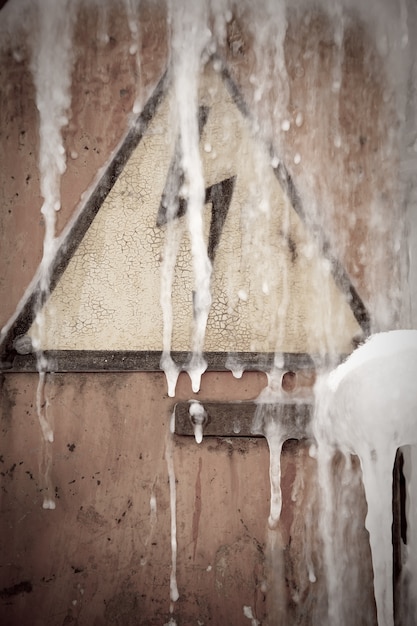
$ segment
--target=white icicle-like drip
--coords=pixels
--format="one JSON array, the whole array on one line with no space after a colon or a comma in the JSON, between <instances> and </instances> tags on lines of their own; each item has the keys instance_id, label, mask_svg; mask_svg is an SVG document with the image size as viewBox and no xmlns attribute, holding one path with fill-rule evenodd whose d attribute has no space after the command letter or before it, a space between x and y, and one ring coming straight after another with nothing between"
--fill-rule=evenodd
<instances>
[{"instance_id":1,"label":"white icicle-like drip","mask_svg":"<svg viewBox=\"0 0 417 626\"><path fill-rule=\"evenodd\" d=\"M62 129L68 122L67 114L71 100L70 88L73 57L72 39L75 16L68 0L45 0L38 3L37 13L39 24L33 35L31 69L36 90L36 102L39 113L39 165L41 194L44 200L41 210L45 226L43 253L40 270L40 289L43 294L47 294L49 289L51 265L56 252L56 242L55 233L56 213L61 207L60 183L62 174L66 171L66 156L62 138Z\"/></svg>"},{"instance_id":2,"label":"white icicle-like drip","mask_svg":"<svg viewBox=\"0 0 417 626\"><path fill-rule=\"evenodd\" d=\"M43 306L49 294L51 269L57 248L57 242L55 234L56 213L61 207L60 184L62 175L66 168L65 148L63 144L61 131L68 121L66 116L70 103L71 76L73 55L72 38L75 13L71 8L68 0L45 0L37 4L37 28L33 29L31 69L36 91L36 102L39 113L39 165L41 194L44 200L41 209L45 227L43 246L43 254L39 270L39 289L35 306L34 339L39 377L36 401L37 412L43 436L44 442L52 444L54 436L48 411L48 404L45 387L48 364L42 349L47 330ZM51 463L50 453L44 446L44 456L46 491L51 491L49 472ZM53 497L50 493L44 500L43 508L55 508Z\"/></svg>"},{"instance_id":3,"label":"white icicle-like drip","mask_svg":"<svg viewBox=\"0 0 417 626\"><path fill-rule=\"evenodd\" d=\"M282 505L281 478L281 457L282 447L284 443L289 437L288 430L281 422L279 412L279 408L285 401L281 383L282 377L282 372L278 370L274 370L268 374L268 386L262 391L257 400L258 406L256 410L252 426L252 432L255 434L261 434L267 439L269 451L270 500L270 513L268 519L268 524L270 529L276 529L280 518Z\"/></svg>"},{"instance_id":4,"label":"white icicle-like drip","mask_svg":"<svg viewBox=\"0 0 417 626\"><path fill-rule=\"evenodd\" d=\"M198 444L202 442L203 438L203 428L205 423L207 419L207 414L203 405L199 401L193 400L190 402L189 413L190 417L193 427L195 439Z\"/></svg>"},{"instance_id":5,"label":"white icicle-like drip","mask_svg":"<svg viewBox=\"0 0 417 626\"><path fill-rule=\"evenodd\" d=\"M199 391L201 376L207 366L203 354L204 337L211 300L210 288L211 264L208 257L203 228L203 213L205 193L205 186L199 149L198 100L198 88L202 53L210 39L211 34L207 26L207 14L205 4L187 0L178 5L174 2L170 3L171 41L172 58L171 63L176 111L179 127L181 166L185 178L181 194L187 202L187 222L190 235L194 280L193 303L194 326L192 340L192 357L188 369L192 384L193 391ZM177 369L170 356L170 348L172 332L172 310L171 303L166 301L172 289L172 273L166 280L162 301L162 306L168 308L164 315L164 346L161 366L167 375L170 396L175 388ZM171 251L168 242L166 248L167 263L173 274L173 264L175 263L177 242L172 238Z\"/></svg>"},{"instance_id":6,"label":"white icicle-like drip","mask_svg":"<svg viewBox=\"0 0 417 626\"><path fill-rule=\"evenodd\" d=\"M391 527L392 523L392 473L397 449L404 445L417 443L417 395L415 383L417 368L417 330L399 330L374 335L341 365L329 374L321 377L316 384L316 411L314 423L314 434L318 444L317 456L322 494L322 506L325 513L329 511L328 495L332 489L329 465L332 454L337 448L347 455L355 454L359 457L368 508L366 527L369 533L374 575L374 589L379 626L393 626L392 557ZM329 589L330 619L337 614L337 605L340 600L332 594L335 572L334 553L328 548L325 552ZM323 540L326 544L328 529L324 528ZM414 484L416 478L412 474L410 484Z\"/></svg>"},{"instance_id":7,"label":"white icicle-like drip","mask_svg":"<svg viewBox=\"0 0 417 626\"><path fill-rule=\"evenodd\" d=\"M173 457L173 435L175 431L175 412L173 412L170 419L169 428L166 439L165 454L167 466L169 482L170 500L171 526L171 563L170 586L170 597L171 601L170 612L172 614L174 610L174 603L178 600L179 595L176 577L177 547L176 509L176 494L175 471ZM177 624L172 616L168 624Z\"/></svg>"},{"instance_id":8,"label":"white icicle-like drip","mask_svg":"<svg viewBox=\"0 0 417 626\"><path fill-rule=\"evenodd\" d=\"M133 114L138 115L143 107L142 96L140 87L141 75L142 71L141 64L141 38L139 18L141 0L124 0L125 4L129 28L131 36L131 43L129 47L129 54L134 55L136 61L137 75L137 80L136 95L133 107Z\"/></svg>"},{"instance_id":9,"label":"white icicle-like drip","mask_svg":"<svg viewBox=\"0 0 417 626\"><path fill-rule=\"evenodd\" d=\"M164 371L168 387L168 395L174 398L177 380L180 370L179 366L175 363L171 356L171 347L173 324L172 292L176 260L180 241L178 229L176 229L173 217L174 204L171 200L167 208L166 238L161 266L161 286L160 301L162 310L163 322L163 349L160 364L161 369Z\"/></svg>"},{"instance_id":10,"label":"white icicle-like drip","mask_svg":"<svg viewBox=\"0 0 417 626\"><path fill-rule=\"evenodd\" d=\"M253 614L252 607L250 606L244 605L243 608L243 614L247 619L251 620L251 626L259 626L260 624L259 620L256 619Z\"/></svg>"}]
</instances>

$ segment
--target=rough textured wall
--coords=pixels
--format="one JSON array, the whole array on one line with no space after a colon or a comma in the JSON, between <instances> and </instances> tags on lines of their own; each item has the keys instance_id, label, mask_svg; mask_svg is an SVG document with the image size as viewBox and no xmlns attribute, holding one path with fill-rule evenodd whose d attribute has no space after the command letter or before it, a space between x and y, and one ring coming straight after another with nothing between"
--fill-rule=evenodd
<instances>
[{"instance_id":1,"label":"rough textured wall","mask_svg":"<svg viewBox=\"0 0 417 626\"><path fill-rule=\"evenodd\" d=\"M401 207L398 201L394 101L379 58L367 30L352 17L346 20L343 41L336 46L333 23L323 14L291 13L284 41L285 75L282 82L277 80L276 53L268 37L261 48L254 40L254 16L237 9L227 28L226 47L220 52L255 118L266 121L264 131L283 158L298 188L309 219L320 225L331 250L343 263L360 294L373 311L376 327L391 325L394 306L386 306L387 299L395 300L401 287L401 265L392 261L397 256ZM107 12L86 9L76 23L70 122L64 131L67 154L67 170L62 179L62 208L58 215L57 228L61 230L126 130L135 100L139 106L145 102L167 66L168 48L166 13L163 4L142 4L139 35L140 65L132 51L137 43L129 29L125 11L120 6ZM1 324L5 323L15 309L41 258L43 226L39 213L41 202L39 194L37 116L32 80L28 70L30 47L23 35L16 33L12 40L2 36L0 71L4 94L0 127L2 135L2 244L4 259L1 283ZM266 85L260 101L254 90L262 80ZM21 283L12 278L15 267L20 267ZM287 113L288 130L282 130L282 112ZM285 99L279 91L285 85Z\"/></svg>"},{"instance_id":2,"label":"rough textured wall","mask_svg":"<svg viewBox=\"0 0 417 626\"><path fill-rule=\"evenodd\" d=\"M172 402L192 397L188 379L181 377L175 401L166 397L166 383L161 373L48 375L49 410L55 421L55 443L43 443L36 411L37 375L5 373L2 378L1 448L2 514L1 622L5 624L159 624L169 620L170 520L165 444ZM320 570L320 550L311 555L319 578L314 583L308 579L305 542L315 527L315 467L306 447L289 444L283 454L283 513L278 532L266 530L269 497L268 454L265 440L204 440L199 448L194 440L174 439L173 456L177 479L178 567L177 573L180 597L174 612L181 623L246 624L243 607L250 606L261 623L310 623L324 613L326 602ZM378 275L391 269L391 246L380 247L388 232L376 232L366 217L375 178L389 208L393 190L389 174L392 163L384 163L384 140L390 117L383 105L380 68L367 47L365 31L354 26L346 31L339 97L332 90L330 70L341 51L335 48L326 18L294 16L284 40L290 89L289 111L296 126L275 140L285 148L292 175L322 222L333 221L332 241L362 295L372 301ZM104 24L93 9L77 21L71 116L65 135L69 163L62 181L62 209L58 216L58 230L62 230L85 192L124 134L136 96L144 102L163 72L167 61L167 28L164 10L147 5L142 30L140 75L134 54L128 54L133 41L124 12L110 11ZM1 152L1 324L9 318L32 278L41 257L43 230L37 161L37 115L28 64L29 50L16 39L1 46L0 78L4 95L0 112ZM249 78L256 68L246 15L236 15L229 25L227 57L231 71L248 102L252 102L253 86ZM205 374L199 399L212 401L254 399L266 383L265 377L253 373L237 381L229 374ZM363 523L365 505L359 488L352 509L358 528L358 550L363 567L359 581L364 593L351 604L359 614L373 615L369 555ZM57 507L54 511L42 510L42 498L48 488L55 494ZM331 126L337 99L340 143ZM308 106L312 94L322 94L317 104ZM261 104L272 107L274 91ZM153 494L158 508L150 508ZM107 32L108 41L96 35ZM301 108L305 119L296 119Z\"/></svg>"},{"instance_id":3,"label":"rough textured wall","mask_svg":"<svg viewBox=\"0 0 417 626\"><path fill-rule=\"evenodd\" d=\"M170 510L166 441L173 400L166 396L165 381L161 373L51 375L47 382L50 412L54 420L55 443L42 442L34 405L37 383L36 374L5 375L2 385L2 443L1 447L2 533L0 583L0 612L2 624L13 626L53 624L159 624L169 622L171 555ZM317 540L315 466L306 446L293 441L283 448L282 462L283 515L276 531L266 529L269 504L268 451L265 439L205 439L199 446L191 438L173 439L177 518L177 580L180 597L173 612L180 623L244 625L243 606L249 606L262 624L292 623L313 624L325 614L325 595L320 570L320 544ZM239 382L230 374L206 373L198 398L203 401L250 400L257 396L265 381L264 375L246 373ZM353 491L358 511L352 510L351 521L361 574L353 615L358 625L360 616L369 624L370 585L363 584L370 575L367 533L363 527L364 505L362 490ZM193 398L187 375L180 376L176 401ZM42 509L42 499L52 489L56 502L56 510ZM313 568L318 580L309 581L309 567Z\"/></svg>"},{"instance_id":4,"label":"rough textured wall","mask_svg":"<svg viewBox=\"0 0 417 626\"><path fill-rule=\"evenodd\" d=\"M145 101L165 70L167 59L167 44L165 12L156 5L149 7L143 2L140 37L141 48L140 55L141 63L139 76L135 56L128 52L132 43L125 12L117 3L114 9L104 13L93 7L83 11L76 23L74 38L74 64L72 84L72 100L68 126L64 129L67 154L67 169L61 180L62 207L57 216L57 234L61 231L80 202L82 194L94 183L98 170L106 164L112 151L116 148L127 129L136 95ZM1 304L1 326L5 323L14 310L33 276L42 256L43 222L40 213L41 202L38 167L38 114L36 109L34 87L29 68L31 51L30 42L23 33L16 32L10 39L2 34L0 70L4 104L0 110L2 203L1 220L2 244ZM19 282L13 276L19 267Z\"/></svg>"}]
</instances>

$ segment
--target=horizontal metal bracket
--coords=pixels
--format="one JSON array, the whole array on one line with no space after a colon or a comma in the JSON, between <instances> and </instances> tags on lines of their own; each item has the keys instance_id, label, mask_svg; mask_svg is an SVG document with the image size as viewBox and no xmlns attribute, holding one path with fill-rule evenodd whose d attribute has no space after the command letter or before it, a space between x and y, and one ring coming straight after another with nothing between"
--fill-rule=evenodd
<instances>
[{"instance_id":1,"label":"horizontal metal bracket","mask_svg":"<svg viewBox=\"0 0 417 626\"><path fill-rule=\"evenodd\" d=\"M312 410L312 404L298 402L269 404L249 402L209 402L199 403L197 400L177 403L174 408L175 418L175 435L194 437L196 424L195 415L198 415L199 423L202 427L202 433L204 437L264 437L262 416L264 415L267 421L272 420L280 424L286 439L302 439L311 437L310 426ZM196 404L201 406L204 411L196 412L193 408Z\"/></svg>"}]
</instances>

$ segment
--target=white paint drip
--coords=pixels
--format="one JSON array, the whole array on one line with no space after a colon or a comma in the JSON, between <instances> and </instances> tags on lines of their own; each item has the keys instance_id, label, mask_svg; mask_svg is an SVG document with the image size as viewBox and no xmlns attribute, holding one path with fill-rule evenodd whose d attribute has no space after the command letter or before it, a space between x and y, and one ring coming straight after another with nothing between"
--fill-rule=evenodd
<instances>
[{"instance_id":1,"label":"white paint drip","mask_svg":"<svg viewBox=\"0 0 417 626\"><path fill-rule=\"evenodd\" d=\"M193 354L191 359L186 369L191 381L192 391L197 394L200 388L201 381L201 377L207 369L207 362L199 350L193 352Z\"/></svg>"},{"instance_id":2,"label":"white paint drip","mask_svg":"<svg viewBox=\"0 0 417 626\"><path fill-rule=\"evenodd\" d=\"M281 480L281 456L282 446L287 437L280 424L272 419L264 425L264 432L268 443L270 455L270 468L269 468L271 492L270 503L270 514L268 520L269 527L272 529L276 527L279 521L282 505Z\"/></svg>"},{"instance_id":3,"label":"white paint drip","mask_svg":"<svg viewBox=\"0 0 417 626\"><path fill-rule=\"evenodd\" d=\"M132 111L134 115L138 115L143 108L141 84L140 81L142 73L141 58L141 40L139 19L139 15L141 0L124 0L125 4L131 38L132 42L129 47L129 54L134 55L135 56L137 77L136 95Z\"/></svg>"},{"instance_id":4,"label":"white paint drip","mask_svg":"<svg viewBox=\"0 0 417 626\"><path fill-rule=\"evenodd\" d=\"M244 370L244 364L241 359L229 354L226 360L225 367L232 372L233 378L239 379L242 377Z\"/></svg>"},{"instance_id":5,"label":"white paint drip","mask_svg":"<svg viewBox=\"0 0 417 626\"><path fill-rule=\"evenodd\" d=\"M49 498L44 498L43 505L42 504L43 509L46 509L53 510L56 508L56 504L54 500Z\"/></svg>"},{"instance_id":6,"label":"white paint drip","mask_svg":"<svg viewBox=\"0 0 417 626\"><path fill-rule=\"evenodd\" d=\"M168 394L171 398L175 396L176 383L181 369L176 365L171 356L171 348L173 324L172 292L176 260L177 258L180 240L180 232L173 219L173 215L175 210L174 198L169 198L169 203L167 209L167 226L163 257L161 265L161 284L160 301L163 319L163 350L160 363L160 367L164 372L167 380L168 390Z\"/></svg>"},{"instance_id":7,"label":"white paint drip","mask_svg":"<svg viewBox=\"0 0 417 626\"><path fill-rule=\"evenodd\" d=\"M36 398L37 413L43 436L45 442L53 443L54 439L54 435L53 430L47 416L47 411L49 404L45 391L46 375L46 371L40 371L39 374Z\"/></svg>"},{"instance_id":8,"label":"white paint drip","mask_svg":"<svg viewBox=\"0 0 417 626\"><path fill-rule=\"evenodd\" d=\"M202 442L203 438L203 430L201 425L200 424L196 424L194 427L194 433L195 439L197 444L200 444Z\"/></svg>"},{"instance_id":9,"label":"white paint drip","mask_svg":"<svg viewBox=\"0 0 417 626\"><path fill-rule=\"evenodd\" d=\"M173 458L173 445L172 434L175 429L175 414L173 413L170 420L169 432L167 433L165 453L166 458L169 482L170 498L171 524L171 563L170 586L170 595L171 601L175 603L179 597L176 576L177 550L177 545L176 510L176 495L175 472Z\"/></svg>"},{"instance_id":10,"label":"white paint drip","mask_svg":"<svg viewBox=\"0 0 417 626\"><path fill-rule=\"evenodd\" d=\"M168 397L174 397L175 393L176 385L180 371L179 367L173 360L169 352L163 351L160 362L160 367L164 372L166 377L168 388Z\"/></svg>"},{"instance_id":11,"label":"white paint drip","mask_svg":"<svg viewBox=\"0 0 417 626\"><path fill-rule=\"evenodd\" d=\"M150 523L152 527L155 524L157 516L157 501L154 492L152 492L150 499Z\"/></svg>"},{"instance_id":12,"label":"white paint drip","mask_svg":"<svg viewBox=\"0 0 417 626\"><path fill-rule=\"evenodd\" d=\"M199 401L193 400L190 403L189 412L190 416L193 426L195 439L197 444L201 443L203 439L203 427L205 422L207 418L207 414L203 405Z\"/></svg>"},{"instance_id":13,"label":"white paint drip","mask_svg":"<svg viewBox=\"0 0 417 626\"><path fill-rule=\"evenodd\" d=\"M417 330L398 330L372 336L364 345L360 346L346 362L329 374L321 377L316 384L316 411L314 423L314 432L318 445L317 456L324 511L330 511L332 505L328 500L331 490L330 459L336 447L347 455L351 453L358 455L360 460L368 508L366 527L369 531L374 573L374 587L379 626L393 626L393 620L391 527L392 523L392 473L396 452L399 446L417 444L417 398L416 383L417 361ZM336 616L338 599L334 597L332 583L335 577L332 552L328 551L326 556L328 577L330 611Z\"/></svg>"},{"instance_id":14,"label":"white paint drip","mask_svg":"<svg viewBox=\"0 0 417 626\"><path fill-rule=\"evenodd\" d=\"M41 349L47 330L42 306L49 293L51 268L57 249L55 234L56 212L61 208L60 187L61 177L66 168L65 148L62 139L62 129L68 122L66 113L70 105L70 94L73 53L72 39L75 11L70 9L70 3L66 0L45 0L38 3L36 8L37 27L32 30L32 48L31 69L36 91L36 102L39 113L39 158L40 190L44 201L41 210L45 227L43 246L43 255L40 263L38 300L35 305L35 339L34 344L37 354L37 363L39 374L36 403L38 417L44 441L52 443L54 439L53 431L47 416L48 403L45 388L47 361ZM47 509L55 508L55 503L47 497L42 506ZM46 484L50 483L49 474L46 478Z\"/></svg>"},{"instance_id":15,"label":"white paint drip","mask_svg":"<svg viewBox=\"0 0 417 626\"><path fill-rule=\"evenodd\" d=\"M271 529L276 528L280 517L282 505L281 480L281 456L282 446L286 439L288 439L288 434L285 428L277 418L276 407L282 397L281 385L276 382L281 380L281 375L278 373L273 373L268 376L269 385L261 392L257 400L258 406L255 413L252 428L254 434L263 434L267 440L269 449L270 459L269 473L270 477L270 512L268 520L268 524Z\"/></svg>"},{"instance_id":16,"label":"white paint drip","mask_svg":"<svg viewBox=\"0 0 417 626\"><path fill-rule=\"evenodd\" d=\"M68 122L67 113L71 100L70 88L73 57L72 37L76 11L70 9L70 2L66 0L45 0L37 3L37 27L32 30L32 52L31 69L36 90L36 102L39 113L39 136L40 140L39 157L39 165L41 193L44 200L41 210L44 219L45 229L40 285L41 292L49 291L50 268L56 252L55 230L56 212L61 207L60 188L61 175L66 171L65 149L62 139L62 129Z\"/></svg>"},{"instance_id":17,"label":"white paint drip","mask_svg":"<svg viewBox=\"0 0 417 626\"><path fill-rule=\"evenodd\" d=\"M244 605L243 608L243 613L245 617L251 620L251 626L259 626L260 622L254 617L253 612L251 606L248 606Z\"/></svg>"},{"instance_id":18,"label":"white paint drip","mask_svg":"<svg viewBox=\"0 0 417 626\"><path fill-rule=\"evenodd\" d=\"M56 505L54 498L55 494L51 476L52 460L52 449L49 439L43 438L40 451L41 455L40 462L40 482L42 486L42 490L44 494L42 508L48 510L55 509Z\"/></svg>"},{"instance_id":19,"label":"white paint drip","mask_svg":"<svg viewBox=\"0 0 417 626\"><path fill-rule=\"evenodd\" d=\"M197 3L192 0L185 0L180 4L170 1L170 19L172 23L172 40L171 38L173 80L181 143L181 162L185 180L187 207L187 222L190 235L195 288L193 298L194 326L192 344L193 355L188 369L194 393L199 390L201 376L207 365L202 355L208 314L211 306L210 280L211 276L211 265L207 252L207 246L204 235L202 214L204 205L205 187L199 148L198 104L198 88L201 58L202 53L212 35L207 25L207 8L205 3Z\"/></svg>"},{"instance_id":20,"label":"white paint drip","mask_svg":"<svg viewBox=\"0 0 417 626\"><path fill-rule=\"evenodd\" d=\"M42 489L48 494L54 494L51 477L52 455L52 451L49 444L53 443L54 439L54 434L53 429L48 412L49 402L46 384L47 380L47 376L46 372L39 369L39 375L36 396L36 407L38 418L42 433L42 441L41 452L42 456L41 461L41 477ZM52 495L44 496L43 509L55 509L55 502ZM41 357L38 354L38 359Z\"/></svg>"}]
</instances>

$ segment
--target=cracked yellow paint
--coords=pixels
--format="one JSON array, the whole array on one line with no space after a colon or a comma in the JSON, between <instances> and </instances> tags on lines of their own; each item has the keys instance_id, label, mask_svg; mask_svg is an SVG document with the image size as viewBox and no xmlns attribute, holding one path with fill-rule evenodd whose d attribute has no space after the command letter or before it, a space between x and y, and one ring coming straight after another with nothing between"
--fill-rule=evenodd
<instances>
[{"instance_id":1,"label":"cracked yellow paint","mask_svg":"<svg viewBox=\"0 0 417 626\"><path fill-rule=\"evenodd\" d=\"M205 351L226 351L350 352L352 338L360 329L344 297L335 286L328 261L321 258L314 240L290 205L274 175L268 154L251 134L248 123L231 99L219 75L210 70L203 78L200 91L200 104L210 107L200 144L206 187L236 175L234 191L213 266L212 289L213 301L209 317L205 343ZM171 94L167 93L146 134L134 152L84 237L45 307L46 332L42 340L42 349L113 350L162 350L162 312L160 302L160 270L167 227L156 226L157 213L175 147L176 133L171 118ZM188 351L191 345L193 274L186 220L182 217L176 220L174 228L180 244L175 271L172 299L174 319L172 349ZM212 208L209 203L203 211L207 239ZM29 333L33 338L36 332L33 326Z\"/></svg>"}]
</instances>

